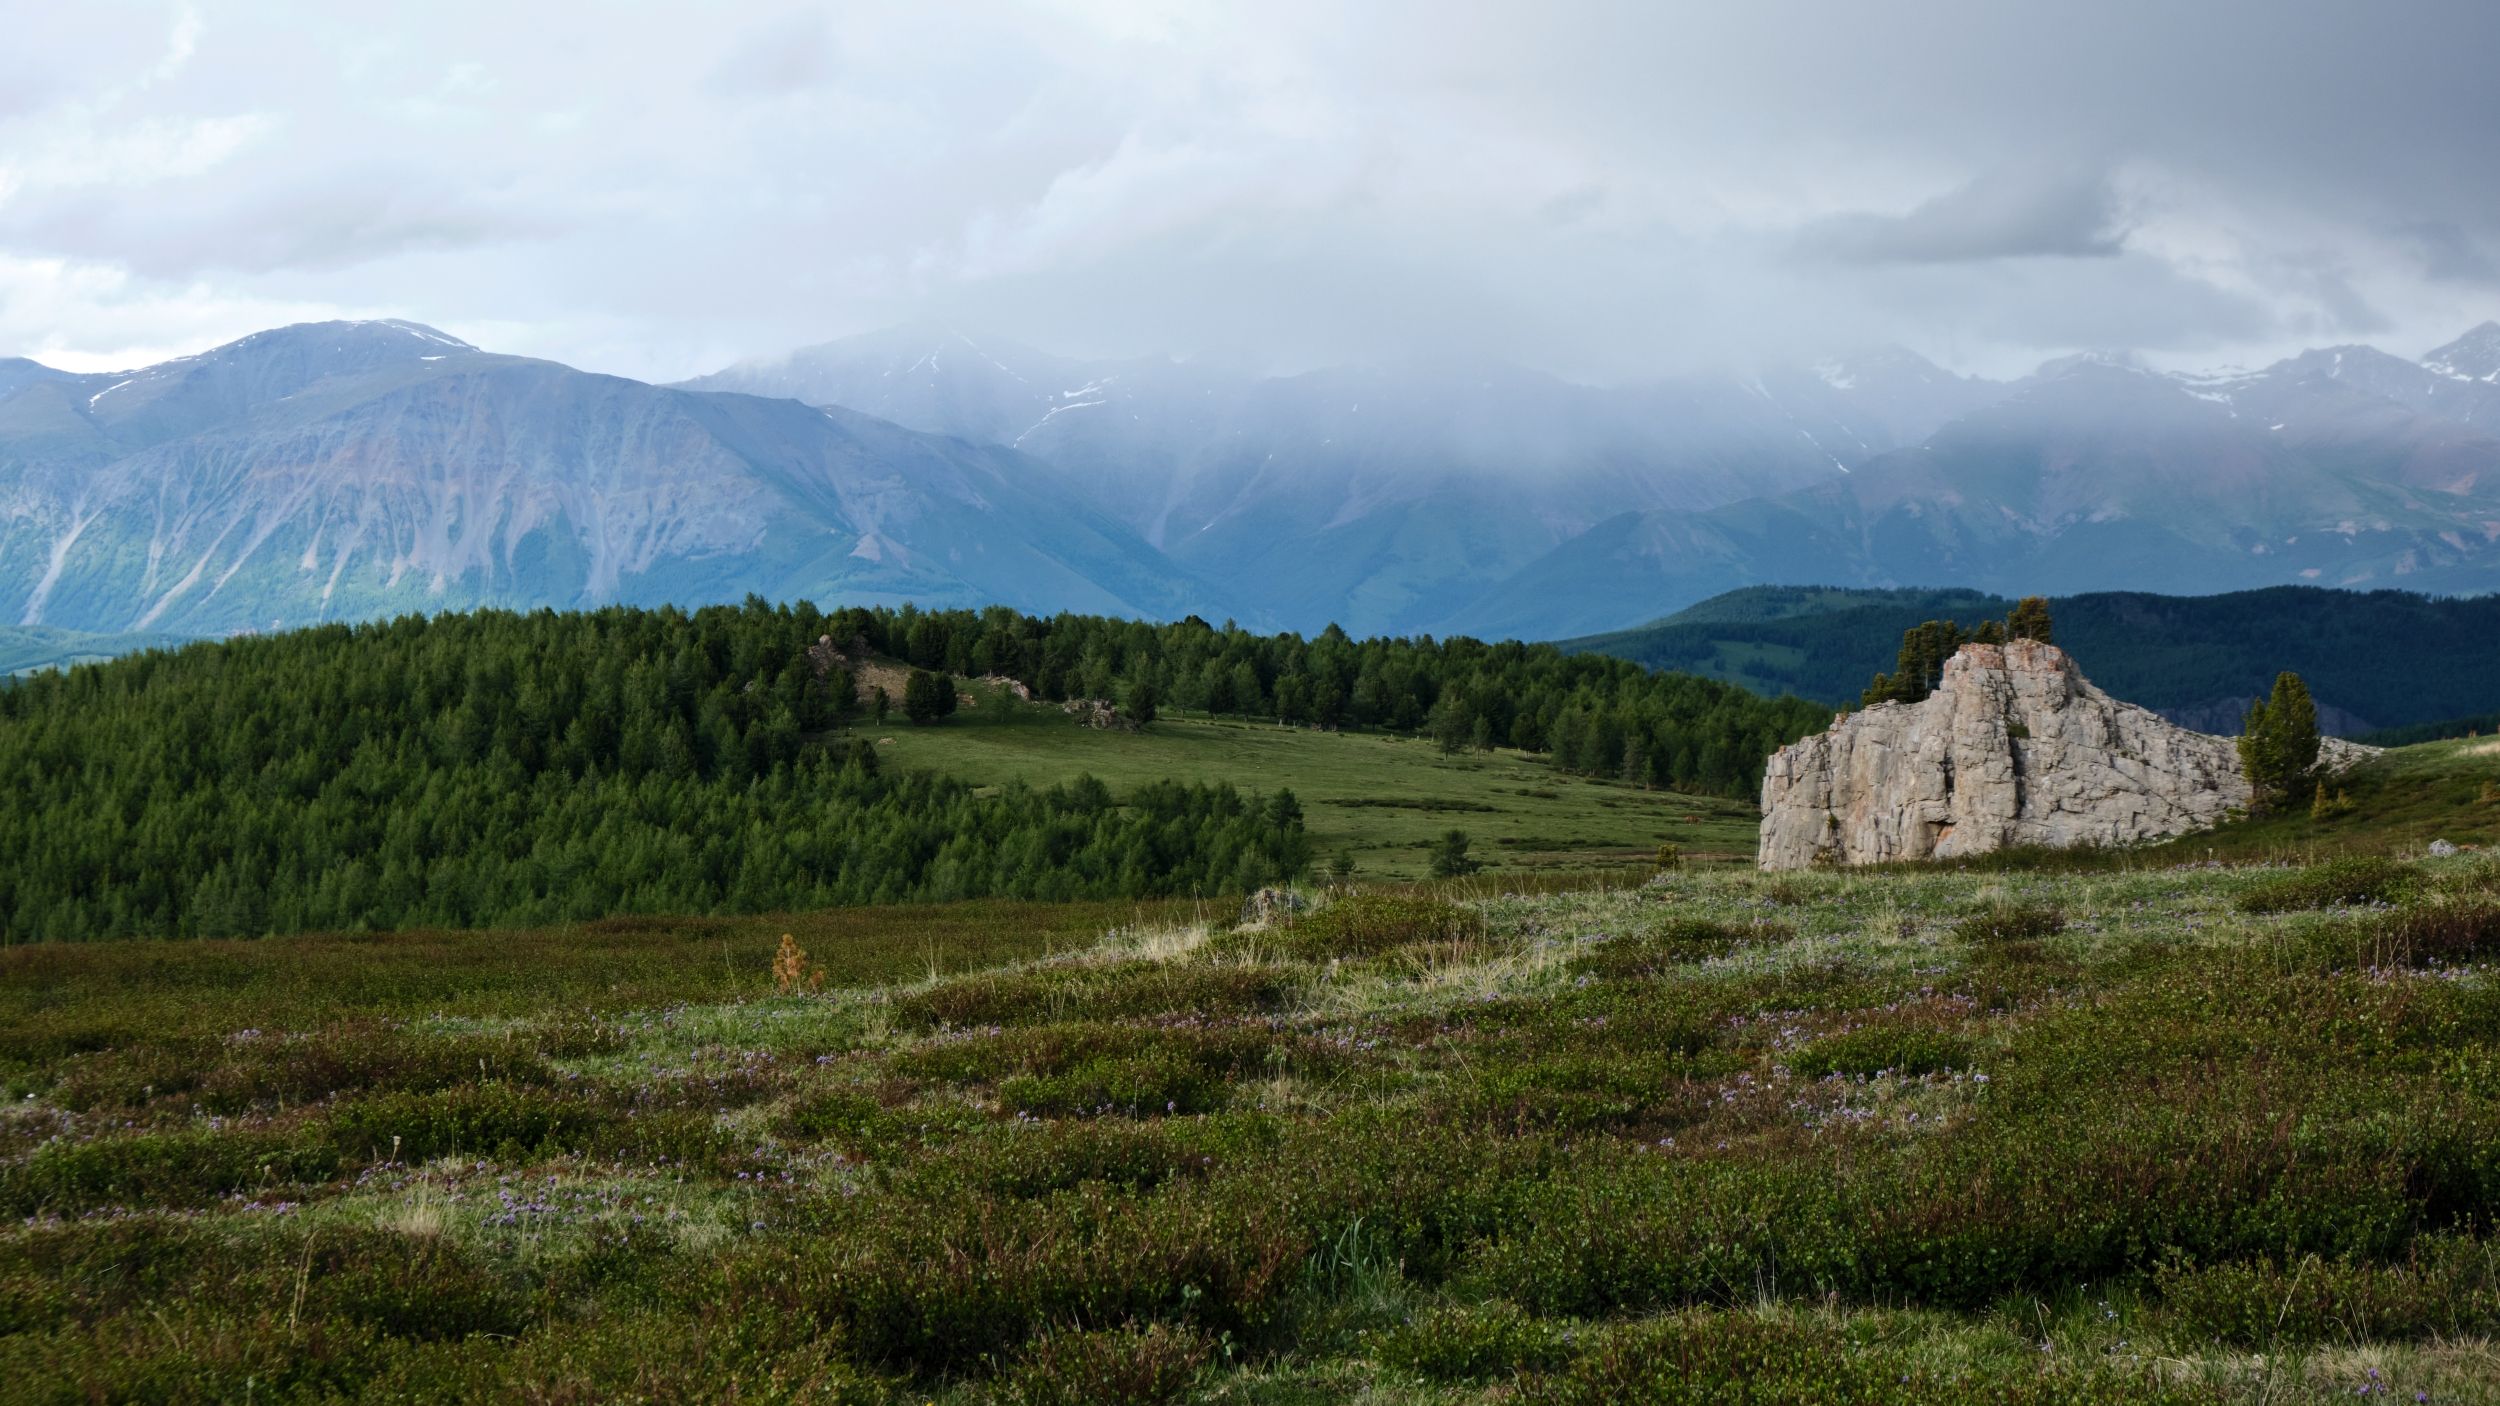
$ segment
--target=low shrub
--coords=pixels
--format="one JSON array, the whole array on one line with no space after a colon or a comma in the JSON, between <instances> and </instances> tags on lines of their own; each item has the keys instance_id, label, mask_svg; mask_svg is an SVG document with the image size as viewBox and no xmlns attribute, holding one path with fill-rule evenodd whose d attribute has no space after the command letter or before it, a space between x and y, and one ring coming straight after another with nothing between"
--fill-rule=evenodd
<instances>
[{"instance_id":1,"label":"low shrub","mask_svg":"<svg viewBox=\"0 0 2500 1406\"><path fill-rule=\"evenodd\" d=\"M1472 910L1438 898L1381 894L1361 894L1344 897L1254 939L1260 945L1295 958L1315 961L1376 956L1410 945L1472 942L1483 935L1482 919Z\"/></svg>"},{"instance_id":2,"label":"low shrub","mask_svg":"<svg viewBox=\"0 0 2500 1406\"><path fill-rule=\"evenodd\" d=\"M37 1225L0 1239L0 1336L29 1332L71 1321L87 1322L166 1299L182 1297L203 1280L230 1279L246 1272L254 1257L237 1253L234 1237L193 1217L139 1216Z\"/></svg>"},{"instance_id":3,"label":"low shrub","mask_svg":"<svg viewBox=\"0 0 2500 1406\"><path fill-rule=\"evenodd\" d=\"M400 1028L350 1024L308 1035L257 1038L227 1045L225 1060L200 1081L201 1102L213 1111L230 1113L274 1105L301 1105L337 1095L382 1088L404 1093L429 1092L468 1083L547 1084L554 1076L536 1052L503 1039L429 1035Z\"/></svg>"},{"instance_id":4,"label":"low shrub","mask_svg":"<svg viewBox=\"0 0 2500 1406\"><path fill-rule=\"evenodd\" d=\"M1805 1078L1818 1078L1830 1075L1874 1076L1881 1074L1914 1077L1968 1068L1973 1048L1968 1038L1928 1026L1890 1024L1868 1026L1813 1042L1788 1059L1790 1072Z\"/></svg>"},{"instance_id":5,"label":"low shrub","mask_svg":"<svg viewBox=\"0 0 2500 1406\"><path fill-rule=\"evenodd\" d=\"M339 1105L327 1120L330 1134L341 1154L364 1160L393 1159L410 1164L454 1154L476 1157L525 1157L550 1149L580 1151L591 1136L621 1121L616 1112L542 1089L491 1083L426 1093L387 1092Z\"/></svg>"},{"instance_id":6,"label":"low shrub","mask_svg":"<svg viewBox=\"0 0 2500 1406\"><path fill-rule=\"evenodd\" d=\"M2276 1346L2428 1337L2482 1337L2500 1330L2500 1245L2470 1239L2432 1236L2416 1242L2402 1262L2386 1264L2311 1256L2286 1265L2271 1259L2199 1267L2164 1265L2154 1277L2164 1314L2180 1333L2265 1351Z\"/></svg>"},{"instance_id":7,"label":"low shrub","mask_svg":"<svg viewBox=\"0 0 2500 1406\"><path fill-rule=\"evenodd\" d=\"M1953 926L1953 934L1958 940L1983 949L2019 942L2039 940L2054 936L2066 929L2065 915L2056 907L2015 904L1998 904L1960 920Z\"/></svg>"},{"instance_id":8,"label":"low shrub","mask_svg":"<svg viewBox=\"0 0 2500 1406\"><path fill-rule=\"evenodd\" d=\"M1105 1330L1053 1332L1030 1345L1005 1379L1002 1397L1018 1406L1157 1406L1182 1399L1196 1382L1211 1354L1209 1341L1201 1334L1159 1323Z\"/></svg>"},{"instance_id":9,"label":"low shrub","mask_svg":"<svg viewBox=\"0 0 2500 1406\"><path fill-rule=\"evenodd\" d=\"M2395 903L2417 890L2425 877L2419 868L2379 855L2347 856L2264 882L2243 891L2234 902L2242 913L2267 914L2343 906Z\"/></svg>"},{"instance_id":10,"label":"low shrub","mask_svg":"<svg viewBox=\"0 0 2500 1406\"><path fill-rule=\"evenodd\" d=\"M1746 944L1775 945L1793 938L1793 929L1771 924L1743 926L1683 917L1635 935L1614 938L1573 959L1571 971L1599 978L1625 980L1658 977L1681 965L1727 954Z\"/></svg>"},{"instance_id":11,"label":"low shrub","mask_svg":"<svg viewBox=\"0 0 2500 1406\"><path fill-rule=\"evenodd\" d=\"M1255 1333L1276 1321L1316 1244L1313 1234L1263 1188L1211 1183L1175 1185L1143 1197L1089 1187L1027 1202L968 1196L867 1223L856 1233L800 1249L788 1270L760 1269L744 1277L788 1284L788 1292L837 1325L845 1351L863 1364L933 1374L1010 1356L1058 1323L1167 1321L1208 1333Z\"/></svg>"},{"instance_id":12,"label":"low shrub","mask_svg":"<svg viewBox=\"0 0 2500 1406\"><path fill-rule=\"evenodd\" d=\"M1038 1116L1113 1113L1148 1116L1212 1111L1225 1103L1230 1082L1258 1071L1290 1069L1310 1074L1335 1068L1342 1056L1318 1041L1280 1034L1256 1023L1137 1026L1088 1023L1045 1027L931 1045L897 1055L891 1063L897 1073L955 1083L996 1083L998 1103L1006 1111Z\"/></svg>"},{"instance_id":13,"label":"low shrub","mask_svg":"<svg viewBox=\"0 0 2500 1406\"><path fill-rule=\"evenodd\" d=\"M306 1233L300 1250L273 1257L266 1290L272 1302L299 1282L304 1287L300 1313L314 1321L344 1321L365 1325L389 1337L424 1339L459 1338L481 1333L512 1335L526 1327L531 1315L528 1298L449 1239L437 1236L408 1236L375 1229L323 1226Z\"/></svg>"},{"instance_id":14,"label":"low shrub","mask_svg":"<svg viewBox=\"0 0 2500 1406\"><path fill-rule=\"evenodd\" d=\"M1148 1191L1173 1181L1202 1179L1246 1153L1273 1144L1264 1120L1222 1118L1199 1122L1080 1121L995 1126L988 1135L962 1140L918 1162L901 1179L913 1196L941 1197L966 1193L1028 1200L1090 1183L1125 1191Z\"/></svg>"},{"instance_id":15,"label":"low shrub","mask_svg":"<svg viewBox=\"0 0 2500 1406\"><path fill-rule=\"evenodd\" d=\"M1479 1305L1439 1307L1417 1315L1376 1337L1373 1352L1382 1365L1439 1383L1492 1381L1563 1366L1572 1356L1574 1331L1564 1325L1533 1317L1510 1302L1498 1300Z\"/></svg>"},{"instance_id":16,"label":"low shrub","mask_svg":"<svg viewBox=\"0 0 2500 1406\"><path fill-rule=\"evenodd\" d=\"M1692 1061L1673 1053L1643 1056L1619 1052L1609 1055L1561 1055L1533 1061L1504 1061L1483 1066L1460 1078L1428 1102L1425 1117L1455 1125L1488 1127L1514 1136L1547 1129L1559 1133L1613 1131L1653 1138L1690 1126L1708 1114L1720 1101L1715 1085L1694 1079Z\"/></svg>"},{"instance_id":17,"label":"low shrub","mask_svg":"<svg viewBox=\"0 0 2500 1406\"><path fill-rule=\"evenodd\" d=\"M2500 905L2486 901L2434 904L2404 908L2373 920L2364 931L2369 966L2416 966L2465 962L2500 955Z\"/></svg>"},{"instance_id":18,"label":"low shrub","mask_svg":"<svg viewBox=\"0 0 2500 1406\"><path fill-rule=\"evenodd\" d=\"M65 1214L107 1206L194 1207L237 1192L284 1188L328 1179L338 1171L339 1156L325 1139L303 1130L205 1129L45 1144L25 1159L0 1167L0 1210L19 1216L51 1211Z\"/></svg>"},{"instance_id":19,"label":"low shrub","mask_svg":"<svg viewBox=\"0 0 2500 1406\"><path fill-rule=\"evenodd\" d=\"M1849 1403L1853 1406L1926 1406L1935 1402L1985 1401L2000 1406L2170 1406L2176 1403L2215 1403L2223 1399L2210 1387L2167 1383L2152 1369L2077 1368L2023 1360L1974 1366L1941 1366L1920 1354L1853 1337L1836 1327L1745 1312L1695 1312L1612 1330L1561 1370L1522 1378L1512 1399L1524 1406L1617 1406L1618 1402L1660 1406L1765 1406L1789 1402Z\"/></svg>"}]
</instances>

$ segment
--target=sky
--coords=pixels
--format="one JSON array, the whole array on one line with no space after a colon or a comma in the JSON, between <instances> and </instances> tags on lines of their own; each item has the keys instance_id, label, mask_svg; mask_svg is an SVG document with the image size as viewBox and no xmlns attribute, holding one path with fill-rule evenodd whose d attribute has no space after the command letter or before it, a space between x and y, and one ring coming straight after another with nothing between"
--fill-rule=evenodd
<instances>
[{"instance_id":1,"label":"sky","mask_svg":"<svg viewBox=\"0 0 2500 1406\"><path fill-rule=\"evenodd\" d=\"M0 1L0 350L83 371L140 365L282 323L340 316L407 316L489 347L657 381L906 321L977 330L1076 356L1182 354L1276 370L1457 352L1604 382L1905 344L1958 369L2004 376L2071 350L2127 350L2163 366L2256 365L2301 347L2362 340L2413 356L2500 311L2500 6L2479 0L2018 3L2013 0L1427 3L1074 0L823 5L431 0L420 6Z\"/></svg>"}]
</instances>

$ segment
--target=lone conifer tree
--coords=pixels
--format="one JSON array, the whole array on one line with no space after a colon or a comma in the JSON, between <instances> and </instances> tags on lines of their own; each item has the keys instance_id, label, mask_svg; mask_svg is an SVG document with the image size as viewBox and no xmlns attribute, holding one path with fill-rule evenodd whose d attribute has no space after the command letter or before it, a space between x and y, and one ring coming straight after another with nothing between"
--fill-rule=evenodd
<instances>
[{"instance_id":1,"label":"lone conifer tree","mask_svg":"<svg viewBox=\"0 0 2500 1406\"><path fill-rule=\"evenodd\" d=\"M2292 795L2315 768L2320 748L2315 705L2302 679L2288 670L2279 674L2269 698L2253 703L2246 716L2243 733L2237 744L2241 762L2261 806L2272 807Z\"/></svg>"}]
</instances>

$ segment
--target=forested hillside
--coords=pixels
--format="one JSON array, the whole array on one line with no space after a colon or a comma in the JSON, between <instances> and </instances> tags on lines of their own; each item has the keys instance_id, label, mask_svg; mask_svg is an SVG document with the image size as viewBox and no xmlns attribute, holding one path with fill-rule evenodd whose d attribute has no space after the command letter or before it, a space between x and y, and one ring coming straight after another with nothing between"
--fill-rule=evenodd
<instances>
[{"instance_id":1,"label":"forested hillside","mask_svg":"<svg viewBox=\"0 0 2500 1406\"><path fill-rule=\"evenodd\" d=\"M1819 723L1818 707L1542 646L1282 636L1074 616L775 607L753 599L742 609L457 614L199 644L28 679L0 699L0 935L9 940L559 922L619 913L756 911L989 895L1050 899L1232 893L1302 871L1311 858L1298 803L1281 786L1257 797L1183 778L1111 791L1091 779L1047 789L984 787L879 765L872 746L842 731L863 709L852 674L820 639L942 671L1013 676L1045 698L1116 696L1140 714L1167 705L1304 723L1430 731L1448 747L1519 746L1591 774L1744 795L1768 750Z\"/></svg>"},{"instance_id":2,"label":"forested hillside","mask_svg":"<svg viewBox=\"0 0 2500 1406\"><path fill-rule=\"evenodd\" d=\"M2279 587L2209 596L2097 593L2052 599L2057 641L2108 692L2206 730L2236 732L2240 709L2286 668L2308 680L2329 730L2353 733L2480 714L2500 705L2499 597L2440 598L2399 591L2354 592L2305 587ZM2006 613L2011 601L1975 591L1760 587L1731 592L1639 629L1573 641L1564 646L1728 680L1761 692L1789 692L1835 705L1854 701L1875 673L1891 668L1904 630L1930 619L1973 620Z\"/></svg>"},{"instance_id":3,"label":"forested hillside","mask_svg":"<svg viewBox=\"0 0 2500 1406\"><path fill-rule=\"evenodd\" d=\"M1309 857L1291 794L1244 798L1228 787L1151 784L1116 798L1096 782L1029 793L880 770L870 748L823 737L854 708L851 680L838 669L820 676L804 654L820 623L813 611L742 610L454 615L199 645L33 679L0 697L0 932L9 940L530 923L634 912L756 911L987 895L1058 899L1233 891L1297 872Z\"/></svg>"}]
</instances>

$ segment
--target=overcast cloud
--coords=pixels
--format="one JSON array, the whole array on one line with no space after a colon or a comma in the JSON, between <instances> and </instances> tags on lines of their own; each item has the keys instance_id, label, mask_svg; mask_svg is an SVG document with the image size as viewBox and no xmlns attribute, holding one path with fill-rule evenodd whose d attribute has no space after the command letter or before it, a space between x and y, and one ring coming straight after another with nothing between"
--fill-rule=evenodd
<instances>
[{"instance_id":1,"label":"overcast cloud","mask_svg":"<svg viewBox=\"0 0 2500 1406\"><path fill-rule=\"evenodd\" d=\"M0 351L101 370L188 352L274 323L333 315L410 316L490 346L658 380L909 319L978 327L1069 353L1214 355L1278 369L1456 350L1603 380L1899 341L1961 368L2001 374L2077 348L2132 349L2163 365L2257 362L2296 346L2362 338L2413 355L2500 310L2500 6L2479 0L2376 6L2289 0L2218 3L1512 3L1045 3L236 5L0 1Z\"/></svg>"}]
</instances>

